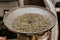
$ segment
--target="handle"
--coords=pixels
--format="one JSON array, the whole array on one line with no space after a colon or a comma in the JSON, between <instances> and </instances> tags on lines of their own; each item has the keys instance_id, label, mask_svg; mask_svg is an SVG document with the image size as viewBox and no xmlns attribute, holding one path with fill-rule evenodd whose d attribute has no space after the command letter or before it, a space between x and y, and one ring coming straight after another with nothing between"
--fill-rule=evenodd
<instances>
[{"instance_id":1,"label":"handle","mask_svg":"<svg viewBox=\"0 0 60 40\"><path fill-rule=\"evenodd\" d=\"M24 5L24 0L18 0L18 6L23 7Z\"/></svg>"},{"instance_id":2,"label":"handle","mask_svg":"<svg viewBox=\"0 0 60 40\"><path fill-rule=\"evenodd\" d=\"M56 11L54 6L51 0L44 0L44 2L46 6L46 8L52 12L56 15Z\"/></svg>"}]
</instances>

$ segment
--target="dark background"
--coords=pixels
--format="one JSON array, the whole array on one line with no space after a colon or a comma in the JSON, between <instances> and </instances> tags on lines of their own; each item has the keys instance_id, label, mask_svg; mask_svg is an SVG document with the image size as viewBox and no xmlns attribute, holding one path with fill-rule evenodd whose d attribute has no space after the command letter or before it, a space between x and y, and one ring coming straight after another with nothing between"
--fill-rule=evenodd
<instances>
[{"instance_id":1,"label":"dark background","mask_svg":"<svg viewBox=\"0 0 60 40\"><path fill-rule=\"evenodd\" d=\"M58 26L59 30L59 33L58 40L60 39L60 12L57 12L58 22L58 24L59 28Z\"/></svg>"}]
</instances>

